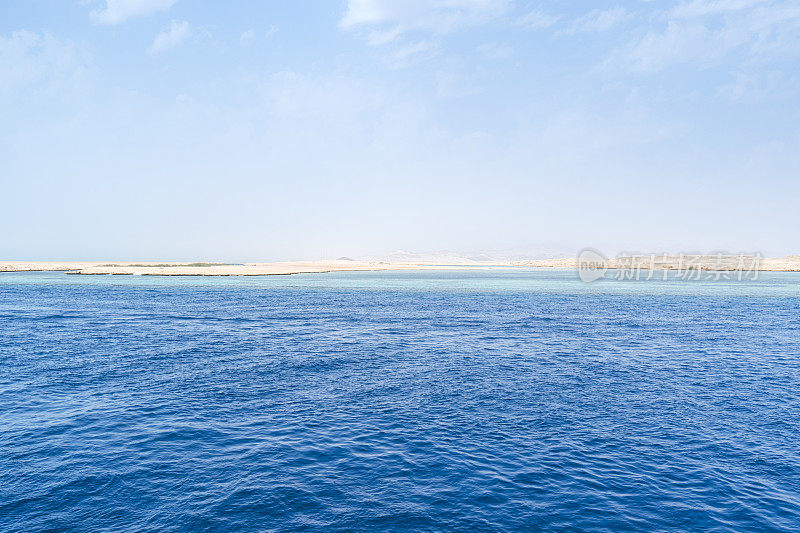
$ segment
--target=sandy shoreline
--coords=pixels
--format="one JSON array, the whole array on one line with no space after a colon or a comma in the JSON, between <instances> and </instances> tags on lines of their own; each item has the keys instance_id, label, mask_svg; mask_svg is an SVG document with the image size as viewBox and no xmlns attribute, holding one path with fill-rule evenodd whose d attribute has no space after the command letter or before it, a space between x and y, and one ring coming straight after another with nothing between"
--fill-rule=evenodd
<instances>
[{"instance_id":1,"label":"sandy shoreline","mask_svg":"<svg viewBox=\"0 0 800 533\"><path fill-rule=\"evenodd\" d=\"M429 262L389 262L374 260L362 260L297 261L262 263L230 264L164 262L46 262L0 261L0 272L47 271L61 271L67 274L88 275L148 275L171 276L251 276L358 271L443 270L476 269L487 270L502 268L525 267L564 269L578 269L578 260L574 258L484 263L472 261L449 264L440 264ZM607 266L610 270L625 268L671 270L690 268L713 271L718 270L734 270L737 265L733 262L721 262L717 256L692 256L688 257L668 256L655 261L650 258L618 258L609 260ZM800 254L781 258L762 258L756 263L747 263L747 267L760 271L800 271Z\"/></svg>"},{"instance_id":2,"label":"sandy shoreline","mask_svg":"<svg viewBox=\"0 0 800 533\"><path fill-rule=\"evenodd\" d=\"M305 273L321 273L343 271L385 271L408 270L448 270L470 268L490 269L514 266L510 264L487 264L471 263L447 265L420 263L390 263L379 261L363 261L336 260L332 261L306 261L234 264L229 265L215 264L200 266L191 266L187 263L95 262L0 262L0 272L45 271L62 271L68 274L91 275L151 275L174 276L240 276L285 275Z\"/></svg>"}]
</instances>

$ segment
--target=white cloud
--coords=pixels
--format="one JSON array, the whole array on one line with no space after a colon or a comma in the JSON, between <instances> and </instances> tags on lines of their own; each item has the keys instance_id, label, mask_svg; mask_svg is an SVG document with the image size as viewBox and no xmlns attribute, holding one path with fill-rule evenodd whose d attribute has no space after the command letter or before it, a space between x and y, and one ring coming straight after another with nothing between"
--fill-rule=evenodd
<instances>
[{"instance_id":1,"label":"white cloud","mask_svg":"<svg viewBox=\"0 0 800 533\"><path fill-rule=\"evenodd\" d=\"M564 33L593 32L603 32L611 29L628 18L628 14L624 8L618 6L611 9L605 10L594 10L576 20L570 29Z\"/></svg>"},{"instance_id":2,"label":"white cloud","mask_svg":"<svg viewBox=\"0 0 800 533\"><path fill-rule=\"evenodd\" d=\"M401 67L416 63L436 56L439 52L437 45L430 41L425 40L421 41L417 41L404 44L396 48L388 55L387 60L390 65L394 67Z\"/></svg>"},{"instance_id":3,"label":"white cloud","mask_svg":"<svg viewBox=\"0 0 800 533\"><path fill-rule=\"evenodd\" d=\"M723 50L713 43L714 37L705 26L697 24L688 24L671 20L663 31L649 32L643 37L614 54L612 62L629 66L636 70L647 72L658 71L673 63L688 61L699 63L707 63L717 60Z\"/></svg>"},{"instance_id":4,"label":"white cloud","mask_svg":"<svg viewBox=\"0 0 800 533\"><path fill-rule=\"evenodd\" d=\"M88 64L70 41L60 41L47 33L36 33L24 30L14 32L8 37L0 37L0 91L8 92L35 85L57 89L78 81L88 68Z\"/></svg>"},{"instance_id":5,"label":"white cloud","mask_svg":"<svg viewBox=\"0 0 800 533\"><path fill-rule=\"evenodd\" d=\"M691 64L706 67L717 65L736 57L738 62L765 62L777 59L800 57L800 6L793 2L770 2L766 0L695 0L663 13L661 19L666 21L662 29L652 29L642 36L613 52L606 61L606 66L619 65L646 72L655 72L674 65Z\"/></svg>"},{"instance_id":6,"label":"white cloud","mask_svg":"<svg viewBox=\"0 0 800 533\"><path fill-rule=\"evenodd\" d=\"M253 40L255 36L255 32L253 29L249 29L241 34L239 41L243 45Z\"/></svg>"},{"instance_id":7,"label":"white cloud","mask_svg":"<svg viewBox=\"0 0 800 533\"><path fill-rule=\"evenodd\" d=\"M770 0L694 0L683 2L671 10L670 15L676 18L684 18L711 15L737 11L748 8L768 2Z\"/></svg>"},{"instance_id":8,"label":"white cloud","mask_svg":"<svg viewBox=\"0 0 800 533\"><path fill-rule=\"evenodd\" d=\"M798 96L798 77L789 75L779 70L765 72L736 72L732 74L733 81L729 84L722 87L717 91L717 96L725 101L732 102L760 103L765 102L785 101Z\"/></svg>"},{"instance_id":9,"label":"white cloud","mask_svg":"<svg viewBox=\"0 0 800 533\"><path fill-rule=\"evenodd\" d=\"M432 58L440 54L441 40L438 36L451 33L463 28L485 24L498 19L507 12L512 0L348 0L347 10L340 21L340 28L359 32L369 45L377 47L387 47L381 52L385 62L392 67L402 67Z\"/></svg>"},{"instance_id":10,"label":"white cloud","mask_svg":"<svg viewBox=\"0 0 800 533\"><path fill-rule=\"evenodd\" d=\"M518 21L520 25L529 29L536 30L549 28L561 19L561 15L551 15L542 11L534 10L521 17Z\"/></svg>"},{"instance_id":11,"label":"white cloud","mask_svg":"<svg viewBox=\"0 0 800 533\"><path fill-rule=\"evenodd\" d=\"M91 12L90 17L96 23L100 24L115 25L129 19L148 15L157 11L162 11L167 10L174 4L176 0L105 0L105 7Z\"/></svg>"},{"instance_id":12,"label":"white cloud","mask_svg":"<svg viewBox=\"0 0 800 533\"><path fill-rule=\"evenodd\" d=\"M508 10L510 4L509 0L349 0L347 9L339 25L345 29L372 27L377 29L370 34L370 42L374 44L384 44L409 31L420 30L437 33L449 33L462 27L484 23L494 19Z\"/></svg>"},{"instance_id":13,"label":"white cloud","mask_svg":"<svg viewBox=\"0 0 800 533\"><path fill-rule=\"evenodd\" d=\"M173 48L183 42L189 35L190 26L188 22L184 21L172 21L169 28L159 33L155 38L150 48L151 53L155 53L161 51Z\"/></svg>"}]
</instances>

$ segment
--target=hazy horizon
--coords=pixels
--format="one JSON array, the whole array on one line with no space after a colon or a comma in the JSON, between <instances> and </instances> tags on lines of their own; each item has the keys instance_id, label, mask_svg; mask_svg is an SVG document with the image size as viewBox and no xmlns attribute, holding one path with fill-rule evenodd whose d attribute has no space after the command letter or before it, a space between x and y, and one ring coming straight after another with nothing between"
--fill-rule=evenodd
<instances>
[{"instance_id":1,"label":"hazy horizon","mask_svg":"<svg viewBox=\"0 0 800 533\"><path fill-rule=\"evenodd\" d=\"M422 253L446 250L463 253L548 247L570 253L591 246L612 255L620 251L748 251L776 257L800 253L800 126L800 5L778 0L535 2L504 0L437 1L361 0L291 4L189 2L185 0L77 0L59 3L13 0L0 5L0 225L0 258L7 260L207 260L232 262L377 256L399 249Z\"/></svg>"}]
</instances>

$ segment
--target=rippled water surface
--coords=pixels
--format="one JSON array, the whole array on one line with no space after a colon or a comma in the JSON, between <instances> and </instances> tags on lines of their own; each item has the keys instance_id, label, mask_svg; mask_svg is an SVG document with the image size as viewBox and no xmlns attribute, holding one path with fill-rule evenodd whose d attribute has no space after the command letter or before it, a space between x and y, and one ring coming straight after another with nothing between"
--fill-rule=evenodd
<instances>
[{"instance_id":1,"label":"rippled water surface","mask_svg":"<svg viewBox=\"0 0 800 533\"><path fill-rule=\"evenodd\" d=\"M14 531L50 529L99 530L541 530L800 530L800 274L766 274L751 282L602 282L586 285L565 271L483 271L325 274L247 278L185 278L68 276L60 273L0 273L0 529Z\"/></svg>"}]
</instances>

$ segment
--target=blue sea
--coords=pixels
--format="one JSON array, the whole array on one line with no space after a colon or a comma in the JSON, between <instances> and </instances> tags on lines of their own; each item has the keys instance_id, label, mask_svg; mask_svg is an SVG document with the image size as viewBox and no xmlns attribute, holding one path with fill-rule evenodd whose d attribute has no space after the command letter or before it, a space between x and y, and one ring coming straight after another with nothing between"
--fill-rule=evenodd
<instances>
[{"instance_id":1,"label":"blue sea","mask_svg":"<svg viewBox=\"0 0 800 533\"><path fill-rule=\"evenodd\" d=\"M503 270L338 273L244 278L74 276L61 273L0 273L0 531L518 531L522 530L645 531L800 531L800 273L764 273L755 281L579 281L573 271Z\"/></svg>"}]
</instances>

